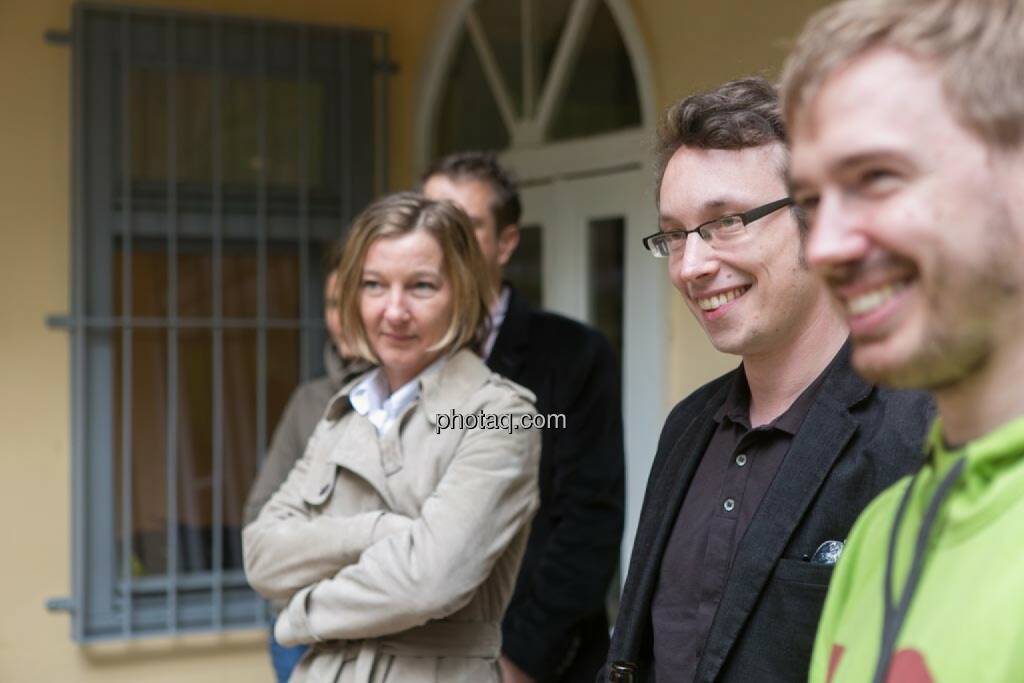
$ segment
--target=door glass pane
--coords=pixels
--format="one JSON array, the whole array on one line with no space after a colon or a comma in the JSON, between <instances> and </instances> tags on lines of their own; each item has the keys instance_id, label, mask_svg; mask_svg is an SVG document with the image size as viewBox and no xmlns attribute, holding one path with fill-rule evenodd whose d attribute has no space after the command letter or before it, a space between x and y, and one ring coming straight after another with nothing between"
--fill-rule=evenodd
<instances>
[{"instance_id":1,"label":"door glass pane","mask_svg":"<svg viewBox=\"0 0 1024 683\"><path fill-rule=\"evenodd\" d=\"M521 2L517 0L479 0L474 7L502 74L517 112L522 112L522 25Z\"/></svg>"},{"instance_id":2,"label":"door glass pane","mask_svg":"<svg viewBox=\"0 0 1024 683\"><path fill-rule=\"evenodd\" d=\"M559 40L564 30L572 0L534 0L534 12L536 19L535 27L541 79L542 85L552 65L557 48Z\"/></svg>"},{"instance_id":3,"label":"door glass pane","mask_svg":"<svg viewBox=\"0 0 1024 683\"><path fill-rule=\"evenodd\" d=\"M435 134L435 155L440 156L463 150L501 150L508 147L510 139L474 48L468 36L464 32L454 58L440 103Z\"/></svg>"},{"instance_id":4,"label":"door glass pane","mask_svg":"<svg viewBox=\"0 0 1024 683\"><path fill-rule=\"evenodd\" d=\"M604 2L599 2L566 90L558 106L550 132L551 140L560 140L591 135L640 125L641 119L638 93L630 59L614 19Z\"/></svg>"},{"instance_id":5,"label":"door glass pane","mask_svg":"<svg viewBox=\"0 0 1024 683\"><path fill-rule=\"evenodd\" d=\"M590 280L588 289L590 297L589 308L589 319L608 339L617 355L620 369L622 365L624 278L624 236L625 222L620 216L589 221L589 266Z\"/></svg>"},{"instance_id":6,"label":"door glass pane","mask_svg":"<svg viewBox=\"0 0 1024 683\"><path fill-rule=\"evenodd\" d=\"M510 261L505 268L504 277L536 308L542 307L543 301L541 225L531 225L520 228L520 242Z\"/></svg>"}]
</instances>

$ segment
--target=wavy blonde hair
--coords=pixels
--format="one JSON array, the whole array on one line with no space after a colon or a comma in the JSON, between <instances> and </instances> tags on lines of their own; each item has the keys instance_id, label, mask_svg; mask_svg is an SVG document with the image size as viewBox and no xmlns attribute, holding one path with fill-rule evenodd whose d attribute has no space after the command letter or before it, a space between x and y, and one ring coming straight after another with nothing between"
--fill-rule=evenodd
<instances>
[{"instance_id":1,"label":"wavy blonde hair","mask_svg":"<svg viewBox=\"0 0 1024 683\"><path fill-rule=\"evenodd\" d=\"M341 261L338 267L337 292L343 337L357 355L373 363L380 363L370 344L360 311L361 285L365 259L371 245L378 240L398 237L422 230L433 237L441 249L443 257L443 272L452 289L453 299L452 318L444 335L429 351L453 351L467 346L478 352L490 329L489 295L490 289L490 275L466 214L449 201L433 201L411 191L386 196L374 202L355 218L345 240Z\"/></svg>"}]
</instances>

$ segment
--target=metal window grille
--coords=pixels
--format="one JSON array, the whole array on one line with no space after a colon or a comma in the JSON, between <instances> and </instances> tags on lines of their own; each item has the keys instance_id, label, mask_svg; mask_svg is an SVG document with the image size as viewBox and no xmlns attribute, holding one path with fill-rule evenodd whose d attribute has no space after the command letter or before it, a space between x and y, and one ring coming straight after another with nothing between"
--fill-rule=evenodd
<instances>
[{"instance_id":1,"label":"metal window grille","mask_svg":"<svg viewBox=\"0 0 1024 683\"><path fill-rule=\"evenodd\" d=\"M73 638L80 641L257 626L266 622L266 606L247 586L242 571L239 539L241 506L280 409L296 382L320 373L319 351L323 346L321 253L369 199L386 189L388 44L384 32L87 4L75 7L73 30L73 253L70 315L53 317L50 323L70 330L72 365L72 598L50 601L72 611Z\"/></svg>"}]
</instances>

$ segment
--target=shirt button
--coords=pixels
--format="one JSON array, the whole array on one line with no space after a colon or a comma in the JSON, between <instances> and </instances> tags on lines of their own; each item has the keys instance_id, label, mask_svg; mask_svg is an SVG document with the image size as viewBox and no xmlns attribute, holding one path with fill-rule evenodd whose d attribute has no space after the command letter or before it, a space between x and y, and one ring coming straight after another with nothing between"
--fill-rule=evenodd
<instances>
[{"instance_id":1,"label":"shirt button","mask_svg":"<svg viewBox=\"0 0 1024 683\"><path fill-rule=\"evenodd\" d=\"M734 499L728 498L723 502L723 507L727 512L731 512L735 507L735 503Z\"/></svg>"},{"instance_id":2,"label":"shirt button","mask_svg":"<svg viewBox=\"0 0 1024 683\"><path fill-rule=\"evenodd\" d=\"M739 454L735 460L737 466L742 467L747 463L747 456L744 454Z\"/></svg>"}]
</instances>

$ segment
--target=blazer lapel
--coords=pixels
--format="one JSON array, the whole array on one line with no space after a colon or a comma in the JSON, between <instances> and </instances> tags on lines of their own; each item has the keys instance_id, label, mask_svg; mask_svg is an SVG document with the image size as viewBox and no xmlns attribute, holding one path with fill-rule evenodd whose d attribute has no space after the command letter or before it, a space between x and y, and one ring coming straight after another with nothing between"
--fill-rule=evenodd
<instances>
[{"instance_id":1,"label":"blazer lapel","mask_svg":"<svg viewBox=\"0 0 1024 683\"><path fill-rule=\"evenodd\" d=\"M691 481L716 426L714 415L727 395L731 382L727 380L701 411L693 417L664 457L657 458L650 475L651 481L644 503L631 557L628 581L622 600L623 608L629 611L623 626L628 639L623 645L623 653L613 653L614 657L635 661L643 657L641 650L650 628L650 610L654 592L657 586L661 561L680 508Z\"/></svg>"},{"instance_id":2,"label":"blazer lapel","mask_svg":"<svg viewBox=\"0 0 1024 683\"><path fill-rule=\"evenodd\" d=\"M525 359L528 346L529 320L531 310L529 303L509 284L510 289L509 304L490 355L485 363L493 371L515 381Z\"/></svg>"},{"instance_id":3,"label":"blazer lapel","mask_svg":"<svg viewBox=\"0 0 1024 683\"><path fill-rule=\"evenodd\" d=\"M834 464L858 428L857 422L849 415L849 407L866 398L872 389L854 373L849 361L849 341L839 352L771 486L753 518L739 546L724 593L708 636L705 652L699 664L696 681L713 681L717 676L744 623L754 608L766 583L789 540Z\"/></svg>"}]
</instances>

